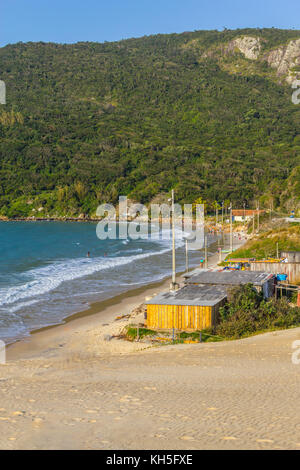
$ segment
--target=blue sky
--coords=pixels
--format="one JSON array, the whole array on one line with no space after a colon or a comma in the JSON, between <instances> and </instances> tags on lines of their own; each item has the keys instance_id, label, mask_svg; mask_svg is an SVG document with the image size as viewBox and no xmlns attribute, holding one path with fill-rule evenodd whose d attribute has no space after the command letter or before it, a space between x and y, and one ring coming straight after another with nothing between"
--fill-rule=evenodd
<instances>
[{"instance_id":1,"label":"blue sky","mask_svg":"<svg viewBox=\"0 0 300 470\"><path fill-rule=\"evenodd\" d=\"M292 28L300 29L300 0L139 0L1 0L0 11L0 46L21 41L50 41L64 43L71 43L79 41L112 41L132 37L138 37L151 34L190 31L197 29L217 29L221 30L225 27L232 29L246 27L265 27Z\"/></svg>"}]
</instances>

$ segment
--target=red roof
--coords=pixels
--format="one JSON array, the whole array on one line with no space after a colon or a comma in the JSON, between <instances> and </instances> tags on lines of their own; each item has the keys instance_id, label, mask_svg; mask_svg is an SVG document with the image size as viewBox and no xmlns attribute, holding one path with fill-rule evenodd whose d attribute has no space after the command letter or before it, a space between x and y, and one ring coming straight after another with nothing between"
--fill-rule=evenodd
<instances>
[{"instance_id":1,"label":"red roof","mask_svg":"<svg viewBox=\"0 0 300 470\"><path fill-rule=\"evenodd\" d=\"M240 209L236 210L232 210L232 215L235 216L253 216L253 214L261 214L265 212L264 210L249 210Z\"/></svg>"}]
</instances>

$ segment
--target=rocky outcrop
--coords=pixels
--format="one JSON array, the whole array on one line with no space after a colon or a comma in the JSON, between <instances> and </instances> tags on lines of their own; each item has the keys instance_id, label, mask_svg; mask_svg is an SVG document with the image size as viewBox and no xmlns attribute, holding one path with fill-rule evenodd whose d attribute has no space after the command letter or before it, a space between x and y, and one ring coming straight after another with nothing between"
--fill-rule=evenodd
<instances>
[{"instance_id":1,"label":"rocky outcrop","mask_svg":"<svg viewBox=\"0 0 300 470\"><path fill-rule=\"evenodd\" d=\"M260 38L248 36L243 36L245 37L238 38L233 40L231 44L235 47L239 49L241 53L243 53L246 58L254 60L257 60L260 54L261 50L261 42Z\"/></svg>"},{"instance_id":2,"label":"rocky outcrop","mask_svg":"<svg viewBox=\"0 0 300 470\"><path fill-rule=\"evenodd\" d=\"M229 45L228 50L234 51L237 48L247 59L256 60L260 58L267 61L270 66L277 70L278 77L284 77L289 84L292 84L294 80L300 78L300 69L295 71L295 67L300 67L300 39L291 40L287 45L279 47L266 54L261 54L261 47L262 49L261 39L257 37L246 36L234 39Z\"/></svg>"},{"instance_id":3,"label":"rocky outcrop","mask_svg":"<svg viewBox=\"0 0 300 470\"><path fill-rule=\"evenodd\" d=\"M300 39L289 41L288 46L282 46L270 52L267 59L269 65L273 68L277 69L278 76L286 76L287 83L292 83L296 79L300 77L300 72L294 71L292 67L300 66Z\"/></svg>"}]
</instances>

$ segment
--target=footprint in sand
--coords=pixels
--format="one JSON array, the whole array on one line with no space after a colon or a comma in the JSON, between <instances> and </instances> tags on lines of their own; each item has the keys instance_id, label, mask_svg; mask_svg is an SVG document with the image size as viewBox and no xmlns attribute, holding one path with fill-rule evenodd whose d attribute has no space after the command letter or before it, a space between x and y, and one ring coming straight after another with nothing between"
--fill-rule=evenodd
<instances>
[{"instance_id":1,"label":"footprint in sand","mask_svg":"<svg viewBox=\"0 0 300 470\"><path fill-rule=\"evenodd\" d=\"M35 418L33 421L33 423L35 426L39 426L43 423L43 419L39 418Z\"/></svg>"},{"instance_id":2,"label":"footprint in sand","mask_svg":"<svg viewBox=\"0 0 300 470\"><path fill-rule=\"evenodd\" d=\"M268 439L257 439L256 442L261 443L272 443L275 441Z\"/></svg>"}]
</instances>

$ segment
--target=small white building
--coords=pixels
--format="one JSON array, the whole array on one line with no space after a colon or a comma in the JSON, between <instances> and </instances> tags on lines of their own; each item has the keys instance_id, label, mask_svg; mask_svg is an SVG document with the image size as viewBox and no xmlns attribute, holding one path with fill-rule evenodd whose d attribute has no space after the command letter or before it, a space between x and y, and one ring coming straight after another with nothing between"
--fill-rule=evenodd
<instances>
[{"instance_id":1,"label":"small white building","mask_svg":"<svg viewBox=\"0 0 300 470\"><path fill-rule=\"evenodd\" d=\"M242 222L251 220L255 216L258 214L262 215L265 211L263 210L253 210L235 209L237 210L232 210L232 213L233 221L238 222Z\"/></svg>"}]
</instances>

